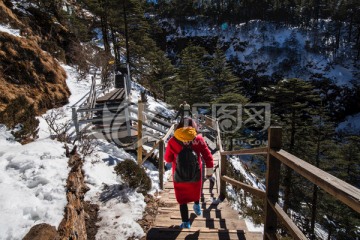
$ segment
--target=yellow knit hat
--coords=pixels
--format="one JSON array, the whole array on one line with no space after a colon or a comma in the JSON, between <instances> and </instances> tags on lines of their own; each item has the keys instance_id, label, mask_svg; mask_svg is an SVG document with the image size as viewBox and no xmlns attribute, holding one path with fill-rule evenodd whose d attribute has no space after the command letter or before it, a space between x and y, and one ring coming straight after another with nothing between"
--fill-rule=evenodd
<instances>
[{"instance_id":1,"label":"yellow knit hat","mask_svg":"<svg viewBox=\"0 0 360 240\"><path fill-rule=\"evenodd\" d=\"M192 141L196 137L197 133L195 128L191 127L182 127L184 128L179 128L175 131L174 136L174 137L180 141L184 142L188 142Z\"/></svg>"}]
</instances>

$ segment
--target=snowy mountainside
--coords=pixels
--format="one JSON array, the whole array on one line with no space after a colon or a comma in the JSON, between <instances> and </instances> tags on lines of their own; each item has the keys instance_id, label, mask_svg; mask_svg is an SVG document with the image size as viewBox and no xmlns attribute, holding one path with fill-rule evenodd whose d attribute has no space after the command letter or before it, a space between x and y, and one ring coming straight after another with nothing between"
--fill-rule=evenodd
<instances>
[{"instance_id":1,"label":"snowy mountainside","mask_svg":"<svg viewBox=\"0 0 360 240\"><path fill-rule=\"evenodd\" d=\"M330 25L329 21L323 20L319 22L319 31L316 33L320 43L318 48L314 48L313 43L314 37L314 33L304 28L287 26L256 20L248 21L250 22L234 25L227 25L225 29L220 26L209 26L204 23L180 26L176 26L173 20L165 19L159 23L169 34L166 39L170 46L174 46L174 43L180 39L198 37L217 40L217 43L226 53L228 60L236 60L241 63L241 67L243 71L250 69L256 70L259 76L266 75L270 76L279 75L288 78L296 77L306 80L316 77L317 79L321 77L330 79L339 86L348 85L352 86L351 81L359 82L358 76L360 72L358 65L354 64L353 59L355 51L349 51L345 39L345 33L342 34L343 37L340 42L339 49L335 50L334 41L331 37L327 37L327 31L329 31ZM168 52L177 51L169 47Z\"/></svg>"}]
</instances>

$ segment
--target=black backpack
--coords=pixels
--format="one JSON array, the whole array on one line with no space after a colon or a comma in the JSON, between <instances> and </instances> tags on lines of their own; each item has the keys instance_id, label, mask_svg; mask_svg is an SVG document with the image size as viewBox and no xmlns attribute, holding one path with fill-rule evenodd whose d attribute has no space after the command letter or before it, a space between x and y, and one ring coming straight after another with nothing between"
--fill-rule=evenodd
<instances>
[{"instance_id":1,"label":"black backpack","mask_svg":"<svg viewBox=\"0 0 360 240\"><path fill-rule=\"evenodd\" d=\"M187 145L184 144L180 141L176 139L177 142L182 145L182 149L179 153L176 160L176 168L174 174L174 182L196 182L200 180L201 176L200 168L198 160L198 157L196 153L192 148L192 143L191 143Z\"/></svg>"}]
</instances>

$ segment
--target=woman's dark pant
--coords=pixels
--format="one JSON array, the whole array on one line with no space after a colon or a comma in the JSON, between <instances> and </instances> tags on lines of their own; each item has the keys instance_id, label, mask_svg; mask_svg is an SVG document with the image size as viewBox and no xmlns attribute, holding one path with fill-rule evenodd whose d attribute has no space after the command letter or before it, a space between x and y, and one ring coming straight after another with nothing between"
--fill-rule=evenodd
<instances>
[{"instance_id":1,"label":"woman's dark pant","mask_svg":"<svg viewBox=\"0 0 360 240\"><path fill-rule=\"evenodd\" d=\"M183 222L188 222L189 220L188 208L187 204L180 204L180 210L182 221ZM199 201L196 201L195 204L199 204Z\"/></svg>"}]
</instances>

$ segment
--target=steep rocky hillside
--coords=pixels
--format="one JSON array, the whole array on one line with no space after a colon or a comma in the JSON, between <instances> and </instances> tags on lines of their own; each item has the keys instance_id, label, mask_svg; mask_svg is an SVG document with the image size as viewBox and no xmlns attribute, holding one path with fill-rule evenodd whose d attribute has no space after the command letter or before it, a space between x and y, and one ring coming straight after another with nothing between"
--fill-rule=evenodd
<instances>
[{"instance_id":1,"label":"steep rocky hillside","mask_svg":"<svg viewBox=\"0 0 360 240\"><path fill-rule=\"evenodd\" d=\"M25 95L28 100L33 103L38 114L43 112L47 109L62 105L66 103L70 93L65 81L66 75L59 62L67 60L63 49L64 45L59 44L66 34L70 35L64 27L54 21L48 21L52 18L44 14L40 16L40 11L30 6L25 12L10 8L15 7L9 2L0 1L0 25L19 30L19 34L12 34L0 31L0 111L4 110L8 103L20 95ZM42 24L47 26L44 31ZM46 29L51 29L47 33ZM58 57L55 60L54 56Z\"/></svg>"}]
</instances>

